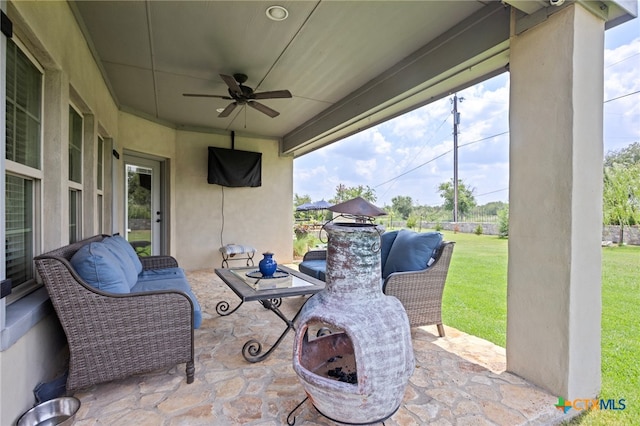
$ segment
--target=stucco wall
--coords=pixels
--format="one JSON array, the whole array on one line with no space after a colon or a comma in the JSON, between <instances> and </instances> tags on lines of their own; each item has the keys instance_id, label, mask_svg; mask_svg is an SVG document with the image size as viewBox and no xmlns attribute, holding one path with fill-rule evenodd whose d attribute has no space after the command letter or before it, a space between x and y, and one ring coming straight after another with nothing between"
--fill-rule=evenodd
<instances>
[{"instance_id":1,"label":"stucco wall","mask_svg":"<svg viewBox=\"0 0 640 426\"><path fill-rule=\"evenodd\" d=\"M293 249L292 224L293 158L278 156L278 143L274 140L250 138L236 135L235 149L262 152L262 186L257 188L225 188L207 183L207 146L213 146L229 148L231 144L229 135L210 134L178 131L177 144L180 148L177 152L175 167L176 178L174 191L175 207L172 224L176 232L176 254L180 262L188 269L220 267L221 261L219 249L222 244L234 243L252 245L260 252L272 251L277 262L291 262Z\"/></svg>"},{"instance_id":2,"label":"stucco wall","mask_svg":"<svg viewBox=\"0 0 640 426\"><path fill-rule=\"evenodd\" d=\"M57 319L51 314L40 321L6 351L0 352L0 425L13 425L20 415L32 407L36 403L33 391L38 383L50 381L63 371L66 357L66 339Z\"/></svg>"}]
</instances>

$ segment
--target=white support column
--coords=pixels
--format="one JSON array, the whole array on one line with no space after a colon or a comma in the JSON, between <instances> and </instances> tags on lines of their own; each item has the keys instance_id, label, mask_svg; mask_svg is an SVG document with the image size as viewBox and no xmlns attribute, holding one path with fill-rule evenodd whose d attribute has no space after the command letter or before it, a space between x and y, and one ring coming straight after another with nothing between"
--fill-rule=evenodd
<instances>
[{"instance_id":1,"label":"white support column","mask_svg":"<svg viewBox=\"0 0 640 426\"><path fill-rule=\"evenodd\" d=\"M547 21L512 38L510 52L511 89L510 102L510 213L508 283L507 369L565 399L596 397L600 388L602 172L604 22L578 4L574 4L551 16Z\"/></svg>"}]
</instances>

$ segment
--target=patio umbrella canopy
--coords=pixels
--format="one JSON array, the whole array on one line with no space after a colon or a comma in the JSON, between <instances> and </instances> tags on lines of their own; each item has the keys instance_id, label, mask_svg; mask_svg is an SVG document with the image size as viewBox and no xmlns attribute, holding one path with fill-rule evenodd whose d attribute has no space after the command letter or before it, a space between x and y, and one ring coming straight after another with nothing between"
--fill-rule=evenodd
<instances>
[{"instance_id":1,"label":"patio umbrella canopy","mask_svg":"<svg viewBox=\"0 0 640 426\"><path fill-rule=\"evenodd\" d=\"M301 205L296 208L296 211L304 211L321 210L328 209L333 206L328 202L324 200L314 202L310 203L305 203Z\"/></svg>"}]
</instances>

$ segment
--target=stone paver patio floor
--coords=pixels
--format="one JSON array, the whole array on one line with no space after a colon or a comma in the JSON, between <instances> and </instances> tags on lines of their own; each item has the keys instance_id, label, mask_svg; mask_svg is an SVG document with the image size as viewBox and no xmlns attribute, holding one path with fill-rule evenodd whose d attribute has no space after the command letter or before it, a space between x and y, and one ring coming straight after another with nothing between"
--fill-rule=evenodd
<instances>
[{"instance_id":1,"label":"stone paver patio floor","mask_svg":"<svg viewBox=\"0 0 640 426\"><path fill-rule=\"evenodd\" d=\"M78 426L93 425L287 425L287 415L306 397L292 366L293 331L289 333L282 343L267 360L256 364L249 363L240 355L244 343L254 337L268 346L275 341L283 329L284 322L255 302L247 302L231 316L219 317L214 309L219 300L227 300L234 306L239 299L216 277L212 269L187 273L203 310L203 324L195 333L195 382L186 384L183 364L165 371L159 371L91 387L75 394L82 402L74 424ZM416 367L400 409L384 423L388 426L404 425L532 425L557 424L569 417L555 407L558 398L505 371L505 352L503 348L445 326L446 337L438 339L435 326L412 328ZM323 418L308 401L296 413L296 425L331 425L335 423ZM290 316L306 301L302 297L284 299L281 309Z\"/></svg>"}]
</instances>

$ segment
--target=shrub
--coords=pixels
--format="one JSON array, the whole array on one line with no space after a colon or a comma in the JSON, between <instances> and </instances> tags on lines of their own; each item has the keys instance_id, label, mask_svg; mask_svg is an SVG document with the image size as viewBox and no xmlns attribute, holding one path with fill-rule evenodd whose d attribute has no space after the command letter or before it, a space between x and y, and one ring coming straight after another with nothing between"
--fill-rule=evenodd
<instances>
[{"instance_id":1,"label":"shrub","mask_svg":"<svg viewBox=\"0 0 640 426\"><path fill-rule=\"evenodd\" d=\"M456 233L460 232L460 226L457 224L456 223L453 227L454 234L458 234Z\"/></svg>"},{"instance_id":2,"label":"shrub","mask_svg":"<svg viewBox=\"0 0 640 426\"><path fill-rule=\"evenodd\" d=\"M308 236L310 227L308 226L310 225L302 224L298 224L294 226L294 232L296 236L296 240L303 240Z\"/></svg>"},{"instance_id":3,"label":"shrub","mask_svg":"<svg viewBox=\"0 0 640 426\"><path fill-rule=\"evenodd\" d=\"M439 232L443 230L443 227L441 223L439 222L438 221L435 225L435 230Z\"/></svg>"},{"instance_id":4,"label":"shrub","mask_svg":"<svg viewBox=\"0 0 640 426\"><path fill-rule=\"evenodd\" d=\"M477 235L482 235L483 233L483 228L479 223L473 232Z\"/></svg>"},{"instance_id":5,"label":"shrub","mask_svg":"<svg viewBox=\"0 0 640 426\"><path fill-rule=\"evenodd\" d=\"M416 227L417 223L417 218L414 216L410 216L406 221L406 226L407 228L412 229Z\"/></svg>"},{"instance_id":6,"label":"shrub","mask_svg":"<svg viewBox=\"0 0 640 426\"><path fill-rule=\"evenodd\" d=\"M504 238L508 237L509 231L509 212L508 206L498 211L498 232L499 238Z\"/></svg>"}]
</instances>

